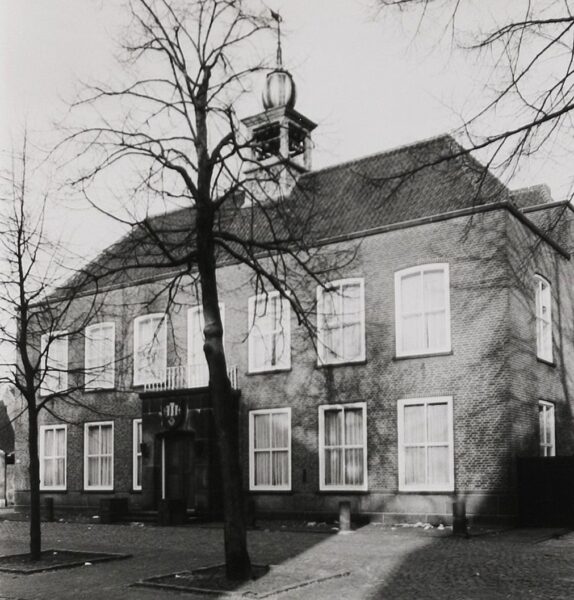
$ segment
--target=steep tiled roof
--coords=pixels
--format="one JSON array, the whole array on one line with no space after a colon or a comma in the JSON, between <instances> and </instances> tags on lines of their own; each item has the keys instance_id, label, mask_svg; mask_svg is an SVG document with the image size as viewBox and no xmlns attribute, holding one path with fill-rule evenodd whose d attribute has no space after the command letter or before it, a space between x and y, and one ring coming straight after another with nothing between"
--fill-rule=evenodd
<instances>
[{"instance_id":1,"label":"steep tiled roof","mask_svg":"<svg viewBox=\"0 0 574 600\"><path fill-rule=\"evenodd\" d=\"M290 198L280 203L269 203L264 206L241 206L239 202L231 202L220 213L217 229L230 236L263 243L272 237L282 239L303 238L307 245L379 227L508 199L510 191L481 165L467 154L452 137L445 135L439 137L308 173L300 178ZM93 276L104 275L98 282L98 286L134 282L153 275L161 274L167 249L180 260L194 246L195 209L191 207L153 217L134 227L126 237L105 251L87 266L84 273Z\"/></svg>"}]
</instances>

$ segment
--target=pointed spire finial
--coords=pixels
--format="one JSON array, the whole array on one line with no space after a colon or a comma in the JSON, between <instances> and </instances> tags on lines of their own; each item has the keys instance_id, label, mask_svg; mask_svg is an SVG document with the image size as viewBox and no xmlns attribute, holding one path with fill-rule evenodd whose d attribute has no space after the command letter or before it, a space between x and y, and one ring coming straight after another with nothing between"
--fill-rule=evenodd
<instances>
[{"instance_id":1,"label":"pointed spire finial","mask_svg":"<svg viewBox=\"0 0 574 600\"><path fill-rule=\"evenodd\" d=\"M277 22L277 68L281 69L283 65L282 64L282 57L281 36L281 31L280 26L282 19L279 13L272 10L270 10L272 18Z\"/></svg>"}]
</instances>

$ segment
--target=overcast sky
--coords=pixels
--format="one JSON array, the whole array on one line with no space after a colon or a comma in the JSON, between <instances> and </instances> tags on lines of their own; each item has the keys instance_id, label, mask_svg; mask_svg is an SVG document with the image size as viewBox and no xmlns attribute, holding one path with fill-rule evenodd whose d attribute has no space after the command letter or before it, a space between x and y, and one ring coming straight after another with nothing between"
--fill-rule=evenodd
<instances>
[{"instance_id":1,"label":"overcast sky","mask_svg":"<svg viewBox=\"0 0 574 600\"><path fill-rule=\"evenodd\" d=\"M415 35L416 19L412 16L375 15L371 0L331 0L324 2L305 0L267 0L267 6L280 10L284 20L284 61L293 74L298 90L297 109L319 124L315 136L314 167L320 167L405 144L452 130L461 124L461 113L467 116L478 108L484 96L487 69L474 55L454 48L448 35L441 35L440 15L430 14L419 35ZM64 115L67 100L72 99L79 80L104 80L114 68L115 41L121 30L122 18L116 1L87 0L0 0L0 62L2 73L0 92L0 148L4 151L17 141L25 121L35 144L46 145L53 139L53 123ZM556 200L565 196L572 181L572 172L557 153L525 166L510 184L517 187L543 182L550 184ZM78 211L57 222L79 233L88 254L109 243L122 232L117 226L106 224L100 218ZM506 3L483 0L482 5L492 7L491 16L466 16L468 28L486 27ZM260 110L259 90L253 101L253 112ZM269 52L272 56L276 50L270 43Z\"/></svg>"}]
</instances>

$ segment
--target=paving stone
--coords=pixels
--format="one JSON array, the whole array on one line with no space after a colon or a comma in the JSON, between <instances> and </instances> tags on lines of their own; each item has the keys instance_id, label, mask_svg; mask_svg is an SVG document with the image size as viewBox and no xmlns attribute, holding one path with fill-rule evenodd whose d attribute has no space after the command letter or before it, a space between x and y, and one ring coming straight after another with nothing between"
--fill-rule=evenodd
<instances>
[{"instance_id":1,"label":"paving stone","mask_svg":"<svg viewBox=\"0 0 574 600\"><path fill-rule=\"evenodd\" d=\"M453 537L449 531L394 528L370 525L346 536L282 531L249 531L249 547L253 562L279 565L283 583L286 573L324 574L350 571L350 575L287 591L277 597L295 600L309 599L390 600L400 599L481 600L533 599L570 600L574 597L574 532L553 539L554 530L513 530L463 539ZM175 592L129 587L132 583L151 576L183 571L223 561L222 530L217 528L187 527L138 527L126 525L94 525L46 522L43 526L44 546L89 551L131 553L133 559L29 576L0 574L0 593L10 600L97 600L171 599ZM0 554L27 551L28 523L0 521ZM184 594L178 597L194 600L203 596Z\"/></svg>"}]
</instances>

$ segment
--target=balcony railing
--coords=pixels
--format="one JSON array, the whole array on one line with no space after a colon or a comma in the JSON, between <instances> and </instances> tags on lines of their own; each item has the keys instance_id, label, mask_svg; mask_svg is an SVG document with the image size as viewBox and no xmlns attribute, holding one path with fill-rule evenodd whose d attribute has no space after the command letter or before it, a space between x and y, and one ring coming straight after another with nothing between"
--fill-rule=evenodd
<instances>
[{"instance_id":1,"label":"balcony railing","mask_svg":"<svg viewBox=\"0 0 574 600\"><path fill-rule=\"evenodd\" d=\"M186 365L174 367L170 367L166 369L165 377L160 381L152 382L144 384L144 392L166 391L207 387L209 382L209 374L206 364L196 364L194 365ZM236 365L228 367L227 373L233 389L238 389L238 370Z\"/></svg>"}]
</instances>

